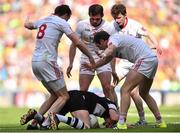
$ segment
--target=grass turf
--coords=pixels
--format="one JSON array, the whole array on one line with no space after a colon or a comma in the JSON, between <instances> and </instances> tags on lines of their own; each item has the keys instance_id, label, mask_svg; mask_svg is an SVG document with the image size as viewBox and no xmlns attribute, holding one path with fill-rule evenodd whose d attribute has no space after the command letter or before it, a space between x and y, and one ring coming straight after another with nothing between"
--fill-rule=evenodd
<instances>
[{"instance_id":1,"label":"grass turf","mask_svg":"<svg viewBox=\"0 0 180 133\"><path fill-rule=\"evenodd\" d=\"M123 130L123 132L180 132L180 107L178 106L174 107L160 107L160 110L162 114L163 118L166 122L168 124L168 128L164 129L154 128L154 124L155 120L153 115L152 114L149 110L150 109L145 108L146 118L148 122L148 125L143 127L130 128L127 130ZM26 126L21 126L19 122L20 118L23 114L27 112L28 109L26 108L22 108L13 107L9 108L0 108L0 132L31 132L33 131L27 130L26 131ZM104 129L106 128L96 129L78 130L71 128L68 125L62 124L59 127L60 129L54 132L57 132L102 132L122 132L122 130ZM132 124L130 123L135 123L138 119L138 117L136 109L133 107L131 107L128 113L127 123ZM34 130L33 132L52 132L52 130ZM99 119L99 123L101 123L104 121L101 119Z\"/></svg>"}]
</instances>

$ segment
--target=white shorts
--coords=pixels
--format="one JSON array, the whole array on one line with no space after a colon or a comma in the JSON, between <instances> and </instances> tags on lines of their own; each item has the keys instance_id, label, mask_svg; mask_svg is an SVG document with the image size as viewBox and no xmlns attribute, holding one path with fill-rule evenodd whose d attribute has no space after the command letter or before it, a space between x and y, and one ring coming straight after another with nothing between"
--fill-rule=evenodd
<instances>
[{"instance_id":1,"label":"white shorts","mask_svg":"<svg viewBox=\"0 0 180 133\"><path fill-rule=\"evenodd\" d=\"M142 58L137 60L132 68L134 70L142 74L148 78L151 79L153 79L156 73L158 65L158 61L157 57L152 57L150 58Z\"/></svg>"},{"instance_id":2,"label":"white shorts","mask_svg":"<svg viewBox=\"0 0 180 133\"><path fill-rule=\"evenodd\" d=\"M55 91L59 90L64 87L65 87L65 84L64 79L59 79L54 81L44 82L42 80L42 83L49 92L52 90Z\"/></svg>"},{"instance_id":3,"label":"white shorts","mask_svg":"<svg viewBox=\"0 0 180 133\"><path fill-rule=\"evenodd\" d=\"M88 70L88 69L83 67L81 64L84 64L84 62L89 63L89 61L85 60L84 60L80 62L80 74L86 74L91 75L95 75L95 71L96 71L97 74L104 72L112 72L111 63L109 63L100 67L95 69L95 70ZM97 61L96 59L95 61Z\"/></svg>"},{"instance_id":4,"label":"white shorts","mask_svg":"<svg viewBox=\"0 0 180 133\"><path fill-rule=\"evenodd\" d=\"M50 84L50 86L52 86L51 83L55 83L53 88L62 88L66 85L65 84L63 73L59 66L58 66L57 62L53 61L45 62L47 61L39 61L37 62L33 61L32 64L32 69L34 74L38 80L45 82L49 82Z\"/></svg>"},{"instance_id":5,"label":"white shorts","mask_svg":"<svg viewBox=\"0 0 180 133\"><path fill-rule=\"evenodd\" d=\"M123 77L126 75L127 75L127 74L130 70L134 64L130 62L129 61L124 59L120 59L120 61L117 65L116 67L116 71L118 75L118 76Z\"/></svg>"}]
</instances>

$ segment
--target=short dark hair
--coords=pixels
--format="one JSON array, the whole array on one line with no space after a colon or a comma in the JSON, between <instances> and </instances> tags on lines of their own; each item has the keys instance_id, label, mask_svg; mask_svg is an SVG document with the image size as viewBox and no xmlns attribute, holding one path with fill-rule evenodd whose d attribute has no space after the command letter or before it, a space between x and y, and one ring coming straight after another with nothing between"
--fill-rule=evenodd
<instances>
[{"instance_id":1,"label":"short dark hair","mask_svg":"<svg viewBox=\"0 0 180 133\"><path fill-rule=\"evenodd\" d=\"M100 14L103 18L104 14L103 11L103 7L101 5L97 4L94 4L89 7L89 13L88 11L89 16L93 15L91 16L99 15Z\"/></svg>"},{"instance_id":2,"label":"short dark hair","mask_svg":"<svg viewBox=\"0 0 180 133\"><path fill-rule=\"evenodd\" d=\"M57 6L54 11L54 13L55 15L62 16L66 14L69 16L72 14L71 10L68 5L62 5L64 4Z\"/></svg>"},{"instance_id":3,"label":"short dark hair","mask_svg":"<svg viewBox=\"0 0 180 133\"><path fill-rule=\"evenodd\" d=\"M106 40L108 40L110 36L106 31L99 31L101 32L97 32L94 37L94 42L99 44L101 39Z\"/></svg>"},{"instance_id":4,"label":"short dark hair","mask_svg":"<svg viewBox=\"0 0 180 133\"><path fill-rule=\"evenodd\" d=\"M111 14L113 18L114 18L120 14L120 13L125 16L127 14L126 9L126 7L122 4L117 4L113 5L113 7L111 9Z\"/></svg>"}]
</instances>

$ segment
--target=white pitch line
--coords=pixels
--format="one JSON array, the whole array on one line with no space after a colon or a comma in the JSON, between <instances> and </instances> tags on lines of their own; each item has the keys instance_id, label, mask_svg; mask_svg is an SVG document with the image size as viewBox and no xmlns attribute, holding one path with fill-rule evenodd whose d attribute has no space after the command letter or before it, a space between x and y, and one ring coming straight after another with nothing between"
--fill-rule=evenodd
<instances>
[{"instance_id":1,"label":"white pitch line","mask_svg":"<svg viewBox=\"0 0 180 133\"><path fill-rule=\"evenodd\" d=\"M178 114L174 115L176 114L162 114L163 117L175 117L175 118L179 117L180 119L180 115ZM138 114L136 113L128 113L128 116L138 116ZM153 114L145 113L145 116L148 117L154 117Z\"/></svg>"}]
</instances>

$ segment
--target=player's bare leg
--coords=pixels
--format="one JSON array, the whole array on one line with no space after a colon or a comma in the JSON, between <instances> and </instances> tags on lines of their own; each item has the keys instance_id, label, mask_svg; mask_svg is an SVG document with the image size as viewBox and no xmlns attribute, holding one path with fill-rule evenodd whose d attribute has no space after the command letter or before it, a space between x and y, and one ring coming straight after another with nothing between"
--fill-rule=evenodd
<instances>
[{"instance_id":1,"label":"player's bare leg","mask_svg":"<svg viewBox=\"0 0 180 133\"><path fill-rule=\"evenodd\" d=\"M138 112L139 117L139 121L138 121L134 124L137 126L142 126L147 124L147 122L145 120L145 115L143 106L143 102L139 94L139 88L137 87L133 89L130 94L132 99L133 99L134 102L137 110Z\"/></svg>"},{"instance_id":2,"label":"player's bare leg","mask_svg":"<svg viewBox=\"0 0 180 133\"><path fill-rule=\"evenodd\" d=\"M112 96L113 94L113 100L112 100L116 105L119 109L118 100L118 98L116 93L115 90L115 86L113 85L110 86L111 90L110 88L111 92Z\"/></svg>"},{"instance_id":3,"label":"player's bare leg","mask_svg":"<svg viewBox=\"0 0 180 133\"><path fill-rule=\"evenodd\" d=\"M127 75L126 78L125 82L124 83L121 88L121 92L120 95L121 93L120 108L120 114L119 123L118 127L121 129L127 129L127 125L125 124L126 122L127 113L130 105L130 93L140 82L144 77L143 75L133 70L130 70Z\"/></svg>"},{"instance_id":4,"label":"player's bare leg","mask_svg":"<svg viewBox=\"0 0 180 133\"><path fill-rule=\"evenodd\" d=\"M103 73L99 73L98 76L99 79L101 83L101 87L102 86L105 97L109 98L111 101L115 101L115 96L113 94L115 93L112 93L111 86L111 72L101 72Z\"/></svg>"},{"instance_id":5,"label":"player's bare leg","mask_svg":"<svg viewBox=\"0 0 180 133\"><path fill-rule=\"evenodd\" d=\"M79 111L75 111L71 113L72 115L73 116L77 118L78 118L84 122L85 126L85 128L90 128L90 123L89 112L86 110L77 110Z\"/></svg>"},{"instance_id":6,"label":"player's bare leg","mask_svg":"<svg viewBox=\"0 0 180 133\"><path fill-rule=\"evenodd\" d=\"M166 128L167 126L165 122L163 121L158 107L156 102L153 97L149 94L149 91L152 85L153 81L153 79L149 79L145 77L143 81L141 83L139 87L139 92L140 96L141 96L148 106L150 110L151 110L155 117L156 118L157 126L158 127L162 128Z\"/></svg>"},{"instance_id":7,"label":"player's bare leg","mask_svg":"<svg viewBox=\"0 0 180 133\"><path fill-rule=\"evenodd\" d=\"M38 113L35 109L29 109L27 113L22 116L20 120L21 125L27 124L29 121L35 118L37 122L36 124L39 124L37 123L41 124L43 121L43 115L46 113L57 98L57 97L54 92L51 92L50 90L50 94L51 94L49 98L43 103L39 109Z\"/></svg>"},{"instance_id":8,"label":"player's bare leg","mask_svg":"<svg viewBox=\"0 0 180 133\"><path fill-rule=\"evenodd\" d=\"M65 104L66 102L69 98L69 96L66 86L64 86L64 87L55 92L55 93L58 98L56 100L52 105L49 110L49 112L54 113L58 113L62 108Z\"/></svg>"},{"instance_id":9,"label":"player's bare leg","mask_svg":"<svg viewBox=\"0 0 180 133\"><path fill-rule=\"evenodd\" d=\"M79 80L80 90L83 91L88 91L90 85L94 77L94 75L84 74L80 74L79 77L80 75Z\"/></svg>"}]
</instances>

